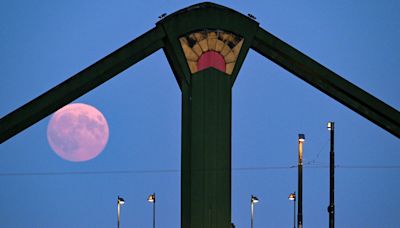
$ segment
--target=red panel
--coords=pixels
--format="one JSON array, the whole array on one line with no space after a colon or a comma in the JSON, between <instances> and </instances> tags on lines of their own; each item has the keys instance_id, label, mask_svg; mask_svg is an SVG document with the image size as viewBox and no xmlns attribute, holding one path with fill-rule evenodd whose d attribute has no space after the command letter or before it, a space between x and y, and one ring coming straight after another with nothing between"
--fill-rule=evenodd
<instances>
[{"instance_id":1,"label":"red panel","mask_svg":"<svg viewBox=\"0 0 400 228\"><path fill-rule=\"evenodd\" d=\"M198 71L211 67L215 68L223 72L225 72L226 68L224 58L220 53L213 51L208 51L204 53L200 56L200 57L197 64Z\"/></svg>"}]
</instances>

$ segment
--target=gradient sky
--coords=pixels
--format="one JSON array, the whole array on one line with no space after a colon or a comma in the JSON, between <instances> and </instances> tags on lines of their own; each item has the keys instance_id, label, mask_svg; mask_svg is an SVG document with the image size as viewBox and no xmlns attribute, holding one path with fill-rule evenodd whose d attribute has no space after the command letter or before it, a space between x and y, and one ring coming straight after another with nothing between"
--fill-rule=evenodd
<instances>
[{"instance_id":1,"label":"gradient sky","mask_svg":"<svg viewBox=\"0 0 400 228\"><path fill-rule=\"evenodd\" d=\"M297 169L291 167L297 164L297 133L304 133L307 139L304 148L304 177L303 210L305 227L328 227L329 181L329 133L326 128L326 121L333 120L336 124L336 164L343 167L336 168L336 227L394 227L398 225L398 214L400 179L400 140L253 51L249 51L233 89L232 120L232 221L240 228L250 226L250 194L256 195L261 201L255 208L255 227L293 227L293 203L287 199L288 194L297 189ZM126 200L121 216L121 227L152 227L152 207L146 200L149 193L157 192L157 227L171 228L180 227L180 143L181 93L162 50L160 50L74 102L88 103L102 111L109 124L110 134L109 142L102 154L89 162L75 163L60 159L50 148L46 135L48 117L0 145L0 227L110 228L117 225L116 201L119 194ZM152 28L162 13L171 13L199 1L104 1L17 1L0 1L0 117L7 114ZM216 1L244 14L250 13L256 16L260 26L340 75L398 110L400 106L400 13L400 1L308 1L236 1Z\"/></svg>"}]
</instances>

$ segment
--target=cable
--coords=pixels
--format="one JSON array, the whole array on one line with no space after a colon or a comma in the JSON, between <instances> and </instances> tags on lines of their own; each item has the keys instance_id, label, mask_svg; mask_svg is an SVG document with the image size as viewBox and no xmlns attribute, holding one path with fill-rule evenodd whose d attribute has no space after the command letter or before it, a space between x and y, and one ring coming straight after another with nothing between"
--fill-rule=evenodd
<instances>
[{"instance_id":1,"label":"cable","mask_svg":"<svg viewBox=\"0 0 400 228\"><path fill-rule=\"evenodd\" d=\"M328 138L328 140L324 142L322 146L321 146L314 159L313 159L309 161L305 161L304 160L303 165L309 165L316 164L316 162L319 158L320 155L322 151L325 151L325 149L329 144L330 140Z\"/></svg>"},{"instance_id":2,"label":"cable","mask_svg":"<svg viewBox=\"0 0 400 228\"><path fill-rule=\"evenodd\" d=\"M372 165L368 166L364 165L365 166L360 165L362 166L341 165L336 165L335 168L348 169L400 169L400 165L390 165L386 166L380 165L382 166L376 165Z\"/></svg>"},{"instance_id":3,"label":"cable","mask_svg":"<svg viewBox=\"0 0 400 228\"><path fill-rule=\"evenodd\" d=\"M0 177L11 176L50 176L73 175L109 175L132 174L143 174L166 173L180 173L181 169L160 169L158 170L128 170L106 171L79 171L57 172L8 172L0 173ZM400 169L400 165L340 165L336 165L335 168L340 169ZM271 166L249 167L245 167L233 168L232 171L256 171L273 170L277 170L292 169L297 168L297 165L290 166ZM303 168L321 169L329 168L329 165L308 165Z\"/></svg>"},{"instance_id":4,"label":"cable","mask_svg":"<svg viewBox=\"0 0 400 228\"><path fill-rule=\"evenodd\" d=\"M59 172L25 172L17 173L19 172L11 173L0 173L0 176L42 176L63 175L104 175L125 174L136 174L157 173L177 173L181 171L178 169L164 169L162 170L131 170L109 171L81 171Z\"/></svg>"}]
</instances>

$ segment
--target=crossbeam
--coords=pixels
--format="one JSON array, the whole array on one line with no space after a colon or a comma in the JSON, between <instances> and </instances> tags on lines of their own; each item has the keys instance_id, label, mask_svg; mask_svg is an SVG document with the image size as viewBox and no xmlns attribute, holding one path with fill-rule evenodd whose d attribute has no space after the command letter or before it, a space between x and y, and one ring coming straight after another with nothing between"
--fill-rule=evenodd
<instances>
[{"instance_id":1,"label":"crossbeam","mask_svg":"<svg viewBox=\"0 0 400 228\"><path fill-rule=\"evenodd\" d=\"M163 37L166 35L162 29L157 27L152 29L90 66L58 85L0 119L0 143L2 143L20 132L76 99L102 84L141 60L163 47Z\"/></svg>"},{"instance_id":2,"label":"crossbeam","mask_svg":"<svg viewBox=\"0 0 400 228\"><path fill-rule=\"evenodd\" d=\"M255 38L252 43L252 48L257 52L321 91L382 128L399 138L400 136L400 112L348 81L304 54L263 29L259 28Z\"/></svg>"}]
</instances>

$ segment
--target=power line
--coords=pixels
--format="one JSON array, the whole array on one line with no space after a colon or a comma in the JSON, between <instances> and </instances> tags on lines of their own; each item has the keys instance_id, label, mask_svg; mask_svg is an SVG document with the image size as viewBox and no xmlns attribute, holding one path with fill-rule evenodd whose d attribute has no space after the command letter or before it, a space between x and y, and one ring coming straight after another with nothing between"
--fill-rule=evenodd
<instances>
[{"instance_id":1,"label":"power line","mask_svg":"<svg viewBox=\"0 0 400 228\"><path fill-rule=\"evenodd\" d=\"M400 165L394 165L382 166L378 165L362 166L363 165L359 166L345 165L337 165L334 167L342 169L400 169Z\"/></svg>"},{"instance_id":2,"label":"power line","mask_svg":"<svg viewBox=\"0 0 400 228\"><path fill-rule=\"evenodd\" d=\"M316 155L312 160L306 161L305 160L304 165L309 165L316 164L318 159L319 159L320 156L323 151L327 151L325 149L329 144L330 140L328 139L327 141L323 142L322 146L321 146Z\"/></svg>"},{"instance_id":3,"label":"power line","mask_svg":"<svg viewBox=\"0 0 400 228\"><path fill-rule=\"evenodd\" d=\"M126 174L137 174L158 173L177 173L181 171L178 169L161 169L159 170L130 170L108 171L78 171L56 172L20 172L0 173L0 176L43 176L62 175L105 175Z\"/></svg>"},{"instance_id":4,"label":"power line","mask_svg":"<svg viewBox=\"0 0 400 228\"><path fill-rule=\"evenodd\" d=\"M157 170L131 170L99 171L74 171L56 172L58 171L50 172L6 172L0 173L0 177L11 176L52 176L75 175L112 175L135 174L146 174L169 173L180 173L181 169L159 169ZM335 168L340 169L400 169L400 165L336 165ZM278 170L284 170L297 168L297 165L293 165L291 166L270 166L248 167L240 167L231 169L234 171L255 171ZM327 165L308 165L303 168L320 169L325 169L330 167Z\"/></svg>"}]
</instances>

